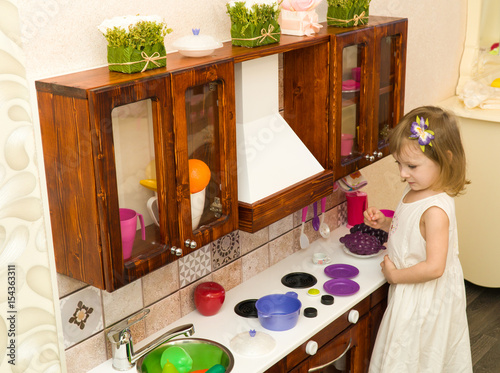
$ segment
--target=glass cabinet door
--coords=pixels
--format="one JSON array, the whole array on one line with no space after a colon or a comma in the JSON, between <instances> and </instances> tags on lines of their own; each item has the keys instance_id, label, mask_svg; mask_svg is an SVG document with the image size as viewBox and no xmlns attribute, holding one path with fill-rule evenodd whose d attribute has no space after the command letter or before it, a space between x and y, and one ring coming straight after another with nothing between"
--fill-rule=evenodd
<instances>
[{"instance_id":1,"label":"glass cabinet door","mask_svg":"<svg viewBox=\"0 0 500 373\"><path fill-rule=\"evenodd\" d=\"M386 26L376 27L376 36L375 45L377 49L377 55L375 61L375 72L379 72L375 76L375 103L374 107L375 113L374 117L375 123L374 133L372 146L373 150L372 154L376 159L388 154L388 148L387 137L390 130L395 127L403 115L404 95L404 84L406 32L406 22L399 22Z\"/></svg>"},{"instance_id":2,"label":"glass cabinet door","mask_svg":"<svg viewBox=\"0 0 500 373\"><path fill-rule=\"evenodd\" d=\"M373 28L364 28L366 29L335 35L334 62L334 119L336 147L335 178L340 178L353 172L362 164L369 149L369 141L371 120L373 111L370 102L372 98L373 63Z\"/></svg>"},{"instance_id":3,"label":"glass cabinet door","mask_svg":"<svg viewBox=\"0 0 500 373\"><path fill-rule=\"evenodd\" d=\"M361 61L363 53L363 47L359 45L352 45L344 48L342 58L342 103L341 126L340 137L341 135L340 159L341 165L344 166L357 161L363 156L362 142L360 140L359 132L361 99L360 86L361 88Z\"/></svg>"},{"instance_id":4,"label":"glass cabinet door","mask_svg":"<svg viewBox=\"0 0 500 373\"><path fill-rule=\"evenodd\" d=\"M151 99L146 99L114 108L111 113L114 147L116 176L122 244L122 248L125 262L132 257L132 250L135 246L134 256L139 255L139 247L148 245L153 241L159 241L160 234L159 229L159 214L157 190L153 125Z\"/></svg>"},{"instance_id":5,"label":"glass cabinet door","mask_svg":"<svg viewBox=\"0 0 500 373\"><path fill-rule=\"evenodd\" d=\"M233 67L232 63L223 63L201 69L178 73L173 75L172 83L174 88L174 123L179 210L181 215L180 234L180 246L186 253L237 229L236 164L234 109L234 92Z\"/></svg>"},{"instance_id":6,"label":"glass cabinet door","mask_svg":"<svg viewBox=\"0 0 500 373\"><path fill-rule=\"evenodd\" d=\"M219 80L187 88L185 94L185 101L189 179L192 229L195 231L216 221L222 215L221 194L221 176L219 132L219 111L218 103L223 90L223 83Z\"/></svg>"},{"instance_id":7,"label":"glass cabinet door","mask_svg":"<svg viewBox=\"0 0 500 373\"><path fill-rule=\"evenodd\" d=\"M90 124L93 135L93 150L96 155L94 168L99 214L99 235L102 249L105 283L105 289L112 291L166 264L175 258L168 249L168 243L178 235L173 222L168 224L164 215L169 210L166 196L175 190L175 185L168 185L163 175L174 173L174 168L165 161L173 156L161 144L160 138L167 140L172 124L172 110L170 94L170 76L165 76L152 84L148 79L128 84L120 84L94 89L89 92L89 108ZM91 183L92 179L81 181Z\"/></svg>"}]
</instances>

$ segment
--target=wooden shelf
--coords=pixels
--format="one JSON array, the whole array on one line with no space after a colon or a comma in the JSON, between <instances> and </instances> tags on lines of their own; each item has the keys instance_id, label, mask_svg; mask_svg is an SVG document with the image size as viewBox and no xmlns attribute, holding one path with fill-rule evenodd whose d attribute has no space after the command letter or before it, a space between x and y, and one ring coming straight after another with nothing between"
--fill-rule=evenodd
<instances>
[{"instance_id":1,"label":"wooden shelf","mask_svg":"<svg viewBox=\"0 0 500 373\"><path fill-rule=\"evenodd\" d=\"M329 42L330 36L340 33L348 33L399 19L390 17L370 16L369 24L353 28L342 28L328 27L325 21L319 33L312 36L301 36L281 35L279 43L269 44L261 47L251 48L232 46L231 42L224 42L222 48L216 49L212 55L198 58L186 57L177 52L167 54L167 67L148 70L142 73L128 74L109 71L107 66L40 80L36 82L37 90L71 96L77 98L86 98L86 91L101 87L129 83L133 84L136 80L150 80L183 70L195 68L231 60L235 63L241 62L274 54L281 53Z\"/></svg>"},{"instance_id":2,"label":"wooden shelf","mask_svg":"<svg viewBox=\"0 0 500 373\"><path fill-rule=\"evenodd\" d=\"M393 85L389 85L387 86L381 87L379 91L379 95L387 94L393 91L394 90L394 86Z\"/></svg>"}]
</instances>

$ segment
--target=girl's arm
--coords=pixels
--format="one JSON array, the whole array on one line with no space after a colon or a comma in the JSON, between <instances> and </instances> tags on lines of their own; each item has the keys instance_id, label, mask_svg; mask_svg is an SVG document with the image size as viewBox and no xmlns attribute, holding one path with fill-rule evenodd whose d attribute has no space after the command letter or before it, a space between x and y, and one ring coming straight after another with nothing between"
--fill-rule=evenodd
<instances>
[{"instance_id":1,"label":"girl's arm","mask_svg":"<svg viewBox=\"0 0 500 373\"><path fill-rule=\"evenodd\" d=\"M375 229L381 229L387 232L389 231L392 220L392 218L387 218L381 211L374 207L368 207L364 212L364 223L369 226Z\"/></svg>"},{"instance_id":2,"label":"girl's arm","mask_svg":"<svg viewBox=\"0 0 500 373\"><path fill-rule=\"evenodd\" d=\"M388 282L392 284L405 283L419 283L429 281L441 277L445 270L448 247L449 220L447 214L439 207L433 206L424 212L421 219L420 228L422 235L426 242L426 260L407 268L401 269L397 269L394 264L386 254L382 263L381 262L382 271Z\"/></svg>"}]
</instances>

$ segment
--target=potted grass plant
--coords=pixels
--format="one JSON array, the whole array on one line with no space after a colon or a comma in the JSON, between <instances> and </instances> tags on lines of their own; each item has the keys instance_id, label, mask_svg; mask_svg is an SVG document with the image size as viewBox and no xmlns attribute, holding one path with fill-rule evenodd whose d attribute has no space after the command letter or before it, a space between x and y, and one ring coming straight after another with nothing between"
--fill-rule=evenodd
<instances>
[{"instance_id":1,"label":"potted grass plant","mask_svg":"<svg viewBox=\"0 0 500 373\"><path fill-rule=\"evenodd\" d=\"M104 21L98 28L102 33L108 42L107 49L107 57L109 70L127 73L143 72L147 70L166 66L166 51L164 43L164 37L172 31L162 19L158 16L125 16L123 17L116 17Z\"/></svg>"},{"instance_id":2,"label":"potted grass plant","mask_svg":"<svg viewBox=\"0 0 500 373\"><path fill-rule=\"evenodd\" d=\"M327 23L329 26L344 27L350 27L362 25L368 23L369 15L369 5L371 0L327 0L328 7L327 14Z\"/></svg>"},{"instance_id":3,"label":"potted grass plant","mask_svg":"<svg viewBox=\"0 0 500 373\"><path fill-rule=\"evenodd\" d=\"M231 22L231 32L232 44L237 46L254 47L280 42L281 30L278 21L280 12L279 1L273 0L247 0L245 1L231 1L226 4L227 9Z\"/></svg>"}]
</instances>

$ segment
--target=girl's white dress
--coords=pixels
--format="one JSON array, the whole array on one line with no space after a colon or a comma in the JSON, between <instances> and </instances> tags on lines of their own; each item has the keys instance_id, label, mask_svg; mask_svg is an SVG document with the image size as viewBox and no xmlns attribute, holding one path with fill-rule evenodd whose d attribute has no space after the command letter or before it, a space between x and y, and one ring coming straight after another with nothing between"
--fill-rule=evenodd
<instances>
[{"instance_id":1,"label":"girl's white dress","mask_svg":"<svg viewBox=\"0 0 500 373\"><path fill-rule=\"evenodd\" d=\"M390 228L387 253L398 269L410 267L426 259L426 243L420 233L419 222L423 213L432 206L438 206L447 213L449 220L449 243L445 273L440 278L423 283L391 285L389 290L388 305L380 326L371 359L369 373L405 373L409 372L420 373L472 373L472 368L470 344L466 310L466 296L462 269L458 256L458 242L454 200L444 192L412 203L404 203L402 199L397 208ZM410 190L407 188L404 195Z\"/></svg>"}]
</instances>

